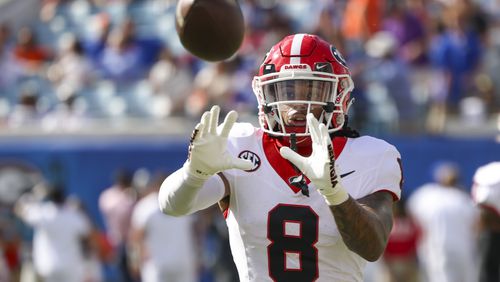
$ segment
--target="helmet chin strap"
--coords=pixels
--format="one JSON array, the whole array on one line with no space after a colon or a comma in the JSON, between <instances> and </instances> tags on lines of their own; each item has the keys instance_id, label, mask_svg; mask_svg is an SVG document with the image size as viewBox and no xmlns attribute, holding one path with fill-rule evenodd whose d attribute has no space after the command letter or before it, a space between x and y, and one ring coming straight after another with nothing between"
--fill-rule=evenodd
<instances>
[{"instance_id":1,"label":"helmet chin strap","mask_svg":"<svg viewBox=\"0 0 500 282\"><path fill-rule=\"evenodd\" d=\"M290 147L293 151L297 152L297 142L296 133L291 133L290 140Z\"/></svg>"},{"instance_id":2,"label":"helmet chin strap","mask_svg":"<svg viewBox=\"0 0 500 282\"><path fill-rule=\"evenodd\" d=\"M292 165L295 171L300 174L299 177L294 178L291 182L290 184L296 187L301 189L301 193L306 196L309 197L309 192L307 183L306 183L304 174L292 163L290 162ZM291 133L290 140L290 147L293 151L297 152L297 140L296 135L295 133Z\"/></svg>"}]
</instances>

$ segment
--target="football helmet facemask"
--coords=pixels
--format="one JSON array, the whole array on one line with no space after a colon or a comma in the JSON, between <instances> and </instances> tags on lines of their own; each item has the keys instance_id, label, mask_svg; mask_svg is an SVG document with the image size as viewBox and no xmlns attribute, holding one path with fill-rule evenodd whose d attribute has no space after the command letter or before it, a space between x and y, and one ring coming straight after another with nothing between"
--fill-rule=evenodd
<instances>
[{"instance_id":1,"label":"football helmet facemask","mask_svg":"<svg viewBox=\"0 0 500 282\"><path fill-rule=\"evenodd\" d=\"M327 126L329 133L339 130L343 127L346 115L351 104L350 94L354 87L348 67L338 50L332 45L315 35L305 34L289 35L271 48L260 67L258 76L254 77L252 85L254 93L257 98L259 106L259 123L264 132L274 136L310 136L306 119L307 113L313 113L319 121Z\"/></svg>"}]
</instances>

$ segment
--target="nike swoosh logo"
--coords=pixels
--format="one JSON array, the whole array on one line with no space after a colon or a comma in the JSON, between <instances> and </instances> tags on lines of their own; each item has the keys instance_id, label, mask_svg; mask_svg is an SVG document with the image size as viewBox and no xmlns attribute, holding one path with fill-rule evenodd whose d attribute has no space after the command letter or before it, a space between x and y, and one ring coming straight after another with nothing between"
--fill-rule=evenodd
<instances>
[{"instance_id":1,"label":"nike swoosh logo","mask_svg":"<svg viewBox=\"0 0 500 282\"><path fill-rule=\"evenodd\" d=\"M355 170L348 172L340 175L340 178L343 178L355 172Z\"/></svg>"},{"instance_id":2,"label":"nike swoosh logo","mask_svg":"<svg viewBox=\"0 0 500 282\"><path fill-rule=\"evenodd\" d=\"M327 66L327 64L322 64L324 65L317 65L316 69L319 70L320 70Z\"/></svg>"}]
</instances>

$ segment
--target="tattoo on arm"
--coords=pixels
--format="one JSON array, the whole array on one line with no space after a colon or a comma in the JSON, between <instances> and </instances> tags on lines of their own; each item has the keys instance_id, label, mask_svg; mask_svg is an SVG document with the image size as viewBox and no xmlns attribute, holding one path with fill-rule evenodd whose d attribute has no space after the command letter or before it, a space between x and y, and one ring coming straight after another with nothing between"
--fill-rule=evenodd
<instances>
[{"instance_id":1,"label":"tattoo on arm","mask_svg":"<svg viewBox=\"0 0 500 282\"><path fill-rule=\"evenodd\" d=\"M330 209L334 216L337 225L344 242L349 249L369 261L375 261L381 256L385 248L392 225L392 208L393 200L391 195L386 192L377 192L356 201L351 197L345 202L336 206L330 206Z\"/></svg>"}]
</instances>

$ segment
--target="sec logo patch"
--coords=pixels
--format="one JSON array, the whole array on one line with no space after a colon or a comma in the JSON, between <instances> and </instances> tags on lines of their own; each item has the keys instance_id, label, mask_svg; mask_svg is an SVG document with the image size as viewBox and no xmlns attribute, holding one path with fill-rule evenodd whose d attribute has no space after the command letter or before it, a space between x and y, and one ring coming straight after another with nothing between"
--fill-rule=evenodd
<instances>
[{"instance_id":1,"label":"sec logo patch","mask_svg":"<svg viewBox=\"0 0 500 282\"><path fill-rule=\"evenodd\" d=\"M250 172L256 171L260 166L261 165L261 161L259 156L255 153L247 150L240 152L239 156L237 157L252 162L253 166L253 168L249 170L245 170L245 171Z\"/></svg>"}]
</instances>

